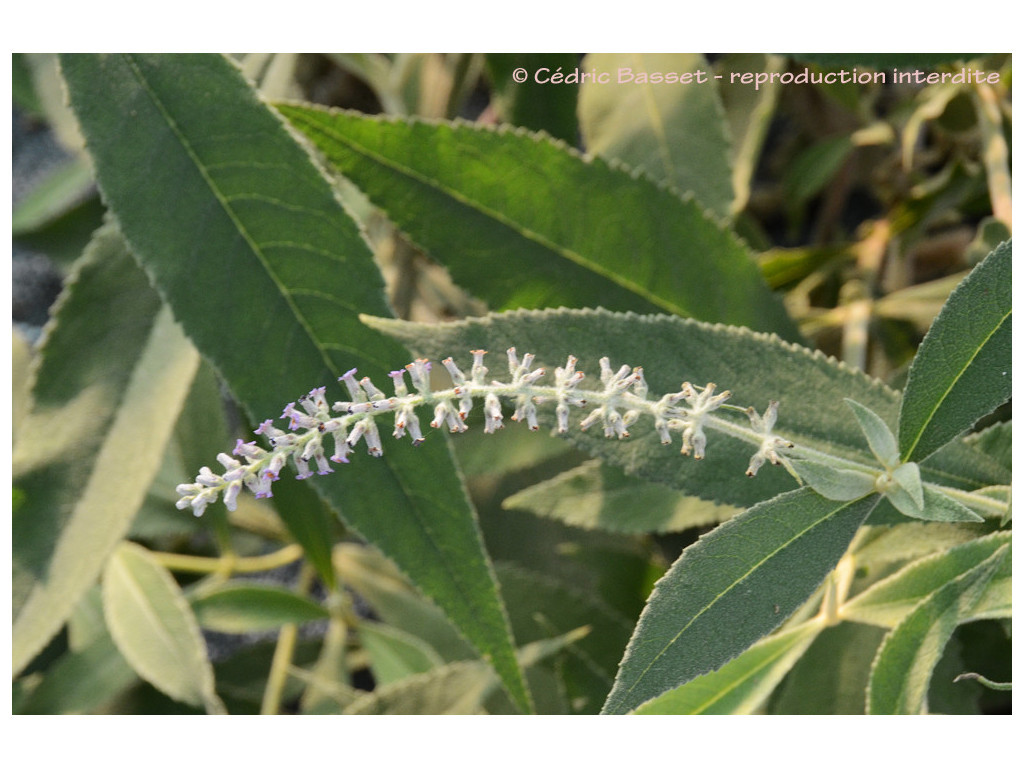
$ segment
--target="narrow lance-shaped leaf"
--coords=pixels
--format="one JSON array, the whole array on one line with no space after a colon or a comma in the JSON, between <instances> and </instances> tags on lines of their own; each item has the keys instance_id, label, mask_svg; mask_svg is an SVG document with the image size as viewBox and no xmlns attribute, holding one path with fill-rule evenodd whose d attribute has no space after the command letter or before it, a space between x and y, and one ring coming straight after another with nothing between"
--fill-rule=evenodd
<instances>
[{"instance_id":1,"label":"narrow lance-shaped leaf","mask_svg":"<svg viewBox=\"0 0 1024 768\"><path fill-rule=\"evenodd\" d=\"M327 609L310 599L283 588L254 583L232 582L204 594L192 602L192 608L199 622L203 627L217 631L233 633L255 632L278 628L287 623L301 623L329 618Z\"/></svg>"},{"instance_id":2,"label":"narrow lance-shaped leaf","mask_svg":"<svg viewBox=\"0 0 1024 768\"><path fill-rule=\"evenodd\" d=\"M819 620L804 623L790 630L763 639L718 670L697 678L646 703L634 710L634 714L654 715L661 714L751 714L764 702L785 675L800 658L824 627L824 623Z\"/></svg>"},{"instance_id":3,"label":"narrow lance-shaped leaf","mask_svg":"<svg viewBox=\"0 0 1024 768\"><path fill-rule=\"evenodd\" d=\"M525 510L586 529L599 529L624 533L672 532L720 522L741 511L735 507L717 504L683 494L660 483L648 482L627 476L619 468L593 460L507 497L502 504L503 508Z\"/></svg>"},{"instance_id":4,"label":"narrow lance-shaped leaf","mask_svg":"<svg viewBox=\"0 0 1024 768\"><path fill-rule=\"evenodd\" d=\"M72 55L61 58L71 102L81 124L105 201L116 214L127 239L198 347L217 367L254 424L279 414L284 406L354 367L378 380L409 359L404 349L359 324L358 311L388 314L381 277L356 226L335 197L331 186L282 122L255 94L229 59L212 55ZM381 461L363 460L358 469L315 481L319 490L356 530L395 561L492 663L520 706L528 709L528 699L494 578L474 516L444 441L431 441L416 451L390 450Z\"/></svg>"},{"instance_id":5,"label":"narrow lance-shaped leaf","mask_svg":"<svg viewBox=\"0 0 1024 768\"><path fill-rule=\"evenodd\" d=\"M34 403L19 432L13 452L14 485L23 496L12 518L14 623L12 633L14 675L19 673L58 631L86 590L95 583L109 554L127 531L159 467L167 443L200 359L127 252L115 227L100 230L74 270L41 350L33 388Z\"/></svg>"},{"instance_id":6,"label":"narrow lance-shaped leaf","mask_svg":"<svg viewBox=\"0 0 1024 768\"><path fill-rule=\"evenodd\" d=\"M872 466L877 464L843 398L851 396L885 418L895 418L899 395L883 385L818 353L746 329L717 326L665 315L646 316L589 309L572 310L512 311L437 326L369 317L364 320L408 345L417 355L439 360L451 355L467 361L469 349L485 349L500 357L508 347L536 354L535 368L546 367L547 377L571 355L578 358L576 369L585 373L581 387L600 389L599 360L607 355L613 365L641 366L653 400L679 389L681 381L714 384L733 393L728 402L762 411L772 399L780 401L775 433L795 443ZM756 447L726 434L709 434L705 458L699 462L680 456L678 435L674 447L663 445L649 418L641 419L629 427L629 439L609 440L595 430L583 433L576 427L587 411L580 408L565 436L588 452L641 477L656 481L708 500L746 507L796 486L792 478L782 468L765 466L751 479L742 476ZM972 490L997 480L982 481L964 446L951 446L921 466L923 479ZM545 426L556 426L552 404L538 406L538 418ZM737 413L738 423L751 424L747 416Z\"/></svg>"},{"instance_id":7,"label":"narrow lance-shaped leaf","mask_svg":"<svg viewBox=\"0 0 1024 768\"><path fill-rule=\"evenodd\" d=\"M196 706L204 706L210 714L224 714L224 706L215 693L213 672L198 625L182 592L169 573L140 546L125 542L116 551L106 566L103 583L104 612L111 635L122 654L141 677L172 698Z\"/></svg>"},{"instance_id":8,"label":"narrow lance-shaped leaf","mask_svg":"<svg viewBox=\"0 0 1024 768\"><path fill-rule=\"evenodd\" d=\"M611 166L599 158L585 158L561 143L522 130L496 129L462 123L434 123L417 120L387 120L309 106L281 105L278 109L318 146L332 166L353 182L422 248L447 267L460 285L496 308L600 305L610 309L673 313L776 332L792 341L800 338L792 321L768 289L747 250L731 231L713 221L699 204L626 169Z\"/></svg>"},{"instance_id":9,"label":"narrow lance-shaped leaf","mask_svg":"<svg viewBox=\"0 0 1024 768\"><path fill-rule=\"evenodd\" d=\"M867 714L922 714L927 712L927 693L933 670L956 626L967 618L1009 550L1009 545L1002 547L976 567L949 582L918 605L887 637L879 649L872 670L867 699Z\"/></svg>"},{"instance_id":10,"label":"narrow lance-shaped leaf","mask_svg":"<svg viewBox=\"0 0 1024 768\"><path fill-rule=\"evenodd\" d=\"M899 416L899 447L902 460L919 460L933 453L1011 396L1011 317L1012 245L1008 240L990 253L953 292L923 341L910 369Z\"/></svg>"},{"instance_id":11,"label":"narrow lance-shaped leaf","mask_svg":"<svg viewBox=\"0 0 1024 768\"><path fill-rule=\"evenodd\" d=\"M916 560L885 579L874 584L843 605L839 615L846 620L868 623L889 628L895 627L919 604L932 596L946 585L977 567L1003 547L1011 546L1012 534L1008 532L996 533L955 546L946 551ZM996 574L992 582L1003 581L1009 586L1011 560L1006 558L1006 574Z\"/></svg>"},{"instance_id":12,"label":"narrow lance-shaped leaf","mask_svg":"<svg viewBox=\"0 0 1024 768\"><path fill-rule=\"evenodd\" d=\"M877 496L853 502L830 502L806 487L764 502L729 520L686 549L655 588L639 620L602 713L622 714L669 690L715 670L779 626L797 608L807 600L841 558L859 527L877 502Z\"/></svg>"},{"instance_id":13,"label":"narrow lance-shaped leaf","mask_svg":"<svg viewBox=\"0 0 1024 768\"><path fill-rule=\"evenodd\" d=\"M579 106L581 130L587 151L609 159L617 159L685 193L690 192L702 203L720 217L729 217L733 194L731 181L730 144L724 109L709 64L700 53L592 53L585 57L580 67L584 72L607 76L607 83L590 78L580 87ZM674 82L652 82L651 73L677 77Z\"/></svg>"}]
</instances>

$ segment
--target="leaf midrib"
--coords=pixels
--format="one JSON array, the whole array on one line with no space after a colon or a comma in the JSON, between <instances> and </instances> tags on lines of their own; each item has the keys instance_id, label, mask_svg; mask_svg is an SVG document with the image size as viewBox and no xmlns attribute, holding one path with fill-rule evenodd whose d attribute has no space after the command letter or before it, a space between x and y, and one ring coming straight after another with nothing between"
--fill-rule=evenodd
<instances>
[{"instance_id":1,"label":"leaf midrib","mask_svg":"<svg viewBox=\"0 0 1024 768\"><path fill-rule=\"evenodd\" d=\"M311 119L302 112L290 112L290 119L303 121L309 128L343 144L351 150L369 160L415 180L419 183L443 193L468 208L491 219L517 234L540 245L544 248L630 292L644 299L654 306L677 315L688 317L693 314L673 302L657 295L618 272L607 268L587 258L574 250L559 245L540 233L490 207L472 199L438 180L424 175L406 165L385 157L341 134L334 132L329 125Z\"/></svg>"},{"instance_id":2,"label":"leaf midrib","mask_svg":"<svg viewBox=\"0 0 1024 768\"><path fill-rule=\"evenodd\" d=\"M820 525L830 520L844 510L864 500L857 499L836 508L828 514L816 520L811 524L789 538L785 543L768 553L726 588L720 592L688 621L662 649L654 656L650 662L639 674L633 683L623 694L629 694L636 688L655 664L679 639L695 622L716 604L735 589L747 578L780 552L789 547L799 539Z\"/></svg>"},{"instance_id":3,"label":"leaf midrib","mask_svg":"<svg viewBox=\"0 0 1024 768\"><path fill-rule=\"evenodd\" d=\"M919 428L913 441L901 457L905 461L911 456L938 412L946 402L949 394L963 377L966 371L992 338L1005 324L1012 314L1012 309L1005 313L999 322L975 349L970 357L952 377L949 384L930 410Z\"/></svg>"}]
</instances>

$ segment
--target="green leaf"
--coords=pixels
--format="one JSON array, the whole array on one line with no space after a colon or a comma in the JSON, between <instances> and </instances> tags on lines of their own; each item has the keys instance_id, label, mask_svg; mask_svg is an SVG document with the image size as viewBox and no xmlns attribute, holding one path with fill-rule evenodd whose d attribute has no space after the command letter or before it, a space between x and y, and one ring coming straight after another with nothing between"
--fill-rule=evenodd
<instances>
[{"instance_id":1,"label":"green leaf","mask_svg":"<svg viewBox=\"0 0 1024 768\"><path fill-rule=\"evenodd\" d=\"M662 484L642 481L625 475L621 470L595 459L505 498L503 508L528 511L586 529L600 529L627 534L672 532L721 522L740 512L738 508L684 495Z\"/></svg>"},{"instance_id":2,"label":"green leaf","mask_svg":"<svg viewBox=\"0 0 1024 768\"><path fill-rule=\"evenodd\" d=\"M556 673L572 712L579 714L597 714L612 684L617 666L632 630L633 622L608 606L600 589L588 589L578 584L568 584L533 571L507 564L498 564L498 573L517 640L524 643L560 636L583 627L589 627L591 632L566 648L566 653L558 658Z\"/></svg>"},{"instance_id":3,"label":"green leaf","mask_svg":"<svg viewBox=\"0 0 1024 768\"><path fill-rule=\"evenodd\" d=\"M974 523L983 522L984 518L974 512L961 502L938 490L925 486L923 490L923 505L920 513L910 515L925 520L940 522L967 522Z\"/></svg>"},{"instance_id":4,"label":"green leaf","mask_svg":"<svg viewBox=\"0 0 1024 768\"><path fill-rule=\"evenodd\" d=\"M784 632L760 640L739 656L715 671L687 683L639 706L633 713L638 715L721 714L752 714L764 701L824 628L822 622L810 621Z\"/></svg>"},{"instance_id":5,"label":"green leaf","mask_svg":"<svg viewBox=\"0 0 1024 768\"><path fill-rule=\"evenodd\" d=\"M262 103L229 59L214 55L71 55L61 58L69 93L95 164L99 186L133 248L197 346L218 369L253 423L278 415L286 403L358 366L361 373L381 381L408 356L404 349L360 325L358 312L388 313L381 277L359 230L338 201L331 186L278 116ZM528 709L528 700L494 578L475 518L445 443L435 440L413 452L407 445L389 450L381 461L364 460L329 477L311 480L349 525L396 562L425 594L438 603L479 651L492 662L519 705Z\"/></svg>"},{"instance_id":6,"label":"green leaf","mask_svg":"<svg viewBox=\"0 0 1024 768\"><path fill-rule=\"evenodd\" d=\"M444 662L438 654L427 644L414 635L380 623L366 621L359 624L359 636L363 647L369 655L375 685L384 686L410 676L427 672L433 668L443 666Z\"/></svg>"},{"instance_id":7,"label":"green leaf","mask_svg":"<svg viewBox=\"0 0 1024 768\"><path fill-rule=\"evenodd\" d=\"M763 144L768 132L782 86L777 83L771 83L755 88L732 80L732 73L781 71L785 63L782 58L771 54L749 53L733 53L724 55L720 62L720 72L729 76L717 82L732 139L732 181L734 198L732 212L742 211L748 203L752 184Z\"/></svg>"},{"instance_id":8,"label":"green leaf","mask_svg":"<svg viewBox=\"0 0 1024 768\"><path fill-rule=\"evenodd\" d=\"M15 714L88 714L97 710L138 679L134 670L126 663L106 631L79 650L67 653L47 670L42 680L15 710Z\"/></svg>"},{"instance_id":9,"label":"green leaf","mask_svg":"<svg viewBox=\"0 0 1024 768\"><path fill-rule=\"evenodd\" d=\"M568 86L552 87L550 83L538 83L535 78L540 70L548 70L541 73L542 77L558 70L571 71L579 60L575 53L488 53L486 57L486 67L492 86L492 103L502 121L537 131L543 130L555 138L575 145L578 135L576 112L577 88ZM517 68L525 69L529 76L521 84L513 76Z\"/></svg>"},{"instance_id":10,"label":"green leaf","mask_svg":"<svg viewBox=\"0 0 1024 768\"><path fill-rule=\"evenodd\" d=\"M96 195L93 186L91 169L83 157L74 157L51 173L25 196L13 210L11 224L13 237L32 233L42 229L80 205L89 197Z\"/></svg>"},{"instance_id":11,"label":"green leaf","mask_svg":"<svg viewBox=\"0 0 1024 768\"><path fill-rule=\"evenodd\" d=\"M374 613L390 626L414 635L428 644L446 661L463 660L472 656L472 650L439 609L416 592L401 573L378 553L364 546L343 543L336 546L334 562L342 582L353 590L372 607Z\"/></svg>"},{"instance_id":12,"label":"green leaf","mask_svg":"<svg viewBox=\"0 0 1024 768\"><path fill-rule=\"evenodd\" d=\"M437 326L365 317L365 321L407 344L417 355L439 360L451 355L466 361L470 349L504 350L511 346L537 355L536 365L551 371L571 354L579 359L577 370L585 371L584 385L599 381L599 358L608 355L613 365L642 366L653 398L678 390L681 381L712 382L733 393L730 402L763 410L770 400L780 400L776 433L801 445L874 464L858 426L841 400L850 393L879 413L895 415L898 396L877 382L816 353L746 329L716 326L670 316L639 316L596 309L507 312ZM648 418L631 425L629 440L611 440L572 428L566 436L585 451L623 469L629 474L656 481L698 497L745 508L795 486L794 480L781 468L766 466L753 479L742 476L756 447L726 435L709 433L707 456L698 462L680 456L677 447L663 446ZM542 423L553 426L556 422L549 406L538 409ZM739 423L749 425L749 418L739 414Z\"/></svg>"},{"instance_id":13,"label":"green leaf","mask_svg":"<svg viewBox=\"0 0 1024 768\"><path fill-rule=\"evenodd\" d=\"M866 713L871 714L923 714L927 712L927 693L932 671L956 626L969 618L972 610L1010 550L1006 544L981 563L943 586L921 602L887 637L879 649L872 670L868 691Z\"/></svg>"},{"instance_id":14,"label":"green leaf","mask_svg":"<svg viewBox=\"0 0 1024 768\"><path fill-rule=\"evenodd\" d=\"M857 548L853 552L858 568L865 567L871 572L888 571L891 565L947 550L977 538L977 531L955 524L910 522L897 526L873 526L858 538Z\"/></svg>"},{"instance_id":15,"label":"green leaf","mask_svg":"<svg viewBox=\"0 0 1024 768\"><path fill-rule=\"evenodd\" d=\"M23 498L12 516L14 619L12 638L14 675L20 672L57 632L87 589L96 581L109 554L127 531L161 463L164 450L200 359L127 252L115 227L100 230L74 270L42 347L35 374L32 411L24 418L13 451L13 480Z\"/></svg>"},{"instance_id":16,"label":"green leaf","mask_svg":"<svg viewBox=\"0 0 1024 768\"><path fill-rule=\"evenodd\" d=\"M621 715L664 692L717 669L777 627L812 594L843 555L857 530L877 502L877 496L848 503L828 501L805 487L757 505L726 522L686 549L656 586L640 618L602 712Z\"/></svg>"},{"instance_id":17,"label":"green leaf","mask_svg":"<svg viewBox=\"0 0 1024 768\"><path fill-rule=\"evenodd\" d=\"M933 453L1011 396L1011 265L1012 245L1008 240L990 253L953 292L923 341L911 367L900 411L898 432L901 457L905 460L919 460Z\"/></svg>"},{"instance_id":18,"label":"green leaf","mask_svg":"<svg viewBox=\"0 0 1024 768\"><path fill-rule=\"evenodd\" d=\"M835 175L854 149L854 145L850 136L842 135L822 140L806 149L793 160L786 170L783 184L787 200L790 206L795 208L802 205L819 193Z\"/></svg>"},{"instance_id":19,"label":"green leaf","mask_svg":"<svg viewBox=\"0 0 1024 768\"><path fill-rule=\"evenodd\" d=\"M1009 471L1012 467L1012 422L1008 421L995 424L979 432L966 436L965 442L983 452L997 461Z\"/></svg>"},{"instance_id":20,"label":"green leaf","mask_svg":"<svg viewBox=\"0 0 1024 768\"><path fill-rule=\"evenodd\" d=\"M1012 533L996 533L955 546L948 551L931 555L914 561L890 576L874 584L843 605L839 615L846 620L862 622L889 628L895 627L906 618L908 614L946 585L974 569L1004 547L1012 547ZM991 578L990 587L995 587L1004 581L1009 587L1011 559L1006 557L1004 568ZM995 615L972 615L978 618L995 618ZM993 602L983 601L982 605L992 606Z\"/></svg>"},{"instance_id":21,"label":"green leaf","mask_svg":"<svg viewBox=\"0 0 1024 768\"><path fill-rule=\"evenodd\" d=\"M158 564L143 547L124 541L109 559L103 577L104 612L109 630L120 652L138 674L172 699L196 706L204 706L210 714L225 713L224 706L215 693L213 672L199 627L186 599L168 571Z\"/></svg>"},{"instance_id":22,"label":"green leaf","mask_svg":"<svg viewBox=\"0 0 1024 768\"><path fill-rule=\"evenodd\" d=\"M864 497L875 490L875 477L865 472L841 469L813 461L792 459L790 463L803 481L825 498L837 501L849 501Z\"/></svg>"},{"instance_id":23,"label":"green leaf","mask_svg":"<svg viewBox=\"0 0 1024 768\"><path fill-rule=\"evenodd\" d=\"M337 617L332 617L327 626L318 658L305 679L306 687L302 695L300 707L303 714L340 714L341 709L351 703L358 695L351 686L348 665L348 650L349 628L345 622Z\"/></svg>"},{"instance_id":24,"label":"green leaf","mask_svg":"<svg viewBox=\"0 0 1024 768\"><path fill-rule=\"evenodd\" d=\"M587 55L580 66L582 71L609 75L607 84L590 79L580 87L579 106L580 126L586 150L609 160L617 159L657 180L666 182L681 192L692 192L701 203L722 218L729 216L733 195L731 182L730 145L723 106L708 63L702 54L662 53L593 53ZM677 82L646 82L653 73L677 75ZM679 82L688 75L691 82Z\"/></svg>"},{"instance_id":25,"label":"green leaf","mask_svg":"<svg viewBox=\"0 0 1024 768\"><path fill-rule=\"evenodd\" d=\"M920 469L916 463L910 462L898 466L893 469L891 474L894 482L911 500L914 510L921 512L924 508L924 489L921 482ZM919 515L910 515L916 517Z\"/></svg>"},{"instance_id":26,"label":"green leaf","mask_svg":"<svg viewBox=\"0 0 1024 768\"><path fill-rule=\"evenodd\" d=\"M284 588L258 584L234 582L225 584L203 594L192 601L192 608L199 623L204 628L220 632L235 633L257 632L274 629L290 623L298 624L328 618L329 614L322 605Z\"/></svg>"},{"instance_id":27,"label":"green leaf","mask_svg":"<svg viewBox=\"0 0 1024 768\"><path fill-rule=\"evenodd\" d=\"M362 696L343 710L342 715L457 715L486 714L483 703L494 686L494 679L489 669L480 663L463 661L449 664L422 674L406 678Z\"/></svg>"},{"instance_id":28,"label":"green leaf","mask_svg":"<svg viewBox=\"0 0 1024 768\"><path fill-rule=\"evenodd\" d=\"M459 123L430 123L417 120L388 120L306 106L281 105L278 109L322 151L331 165L353 182L423 249L450 269L455 281L496 308L601 305L609 309L668 312L776 332L794 341L800 336L775 296L766 287L748 251L732 232L711 220L695 201L597 158L586 159L562 144L538 134Z\"/></svg>"},{"instance_id":29,"label":"green leaf","mask_svg":"<svg viewBox=\"0 0 1024 768\"><path fill-rule=\"evenodd\" d=\"M887 425L876 413L850 398L846 398L845 401L848 407L852 410L873 454L885 468L895 467L899 462L899 455L895 437Z\"/></svg>"},{"instance_id":30,"label":"green leaf","mask_svg":"<svg viewBox=\"0 0 1024 768\"><path fill-rule=\"evenodd\" d=\"M496 691L497 683L493 669L480 662L463 662L453 663L380 687L358 699L344 710L342 714L487 714L484 701ZM557 638L533 642L516 652L523 667L528 667L561 650L581 637L585 632L576 631Z\"/></svg>"},{"instance_id":31,"label":"green leaf","mask_svg":"<svg viewBox=\"0 0 1024 768\"><path fill-rule=\"evenodd\" d=\"M768 711L773 714L816 715L836 714L863 715L865 706L865 691L875 653L885 634L883 630L870 626L844 622L825 629L799 659L773 696Z\"/></svg>"}]
</instances>

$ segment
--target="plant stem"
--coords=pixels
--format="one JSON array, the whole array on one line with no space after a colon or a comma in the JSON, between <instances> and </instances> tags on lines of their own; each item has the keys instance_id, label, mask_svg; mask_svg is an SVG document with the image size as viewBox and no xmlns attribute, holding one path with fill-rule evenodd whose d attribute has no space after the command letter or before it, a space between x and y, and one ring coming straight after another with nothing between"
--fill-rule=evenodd
<instances>
[{"instance_id":1,"label":"plant stem","mask_svg":"<svg viewBox=\"0 0 1024 768\"><path fill-rule=\"evenodd\" d=\"M298 634L298 624L286 624L281 628L268 676L268 680L261 707L261 714L278 714L292 661ZM302 596L310 589L315 571L308 563L304 563L300 572L296 592Z\"/></svg>"},{"instance_id":2,"label":"plant stem","mask_svg":"<svg viewBox=\"0 0 1024 768\"><path fill-rule=\"evenodd\" d=\"M217 557L206 557L159 552L152 553L154 558L166 568L172 571L198 573L221 573L226 570L228 574L235 573L249 573L267 571L290 563L301 558L303 553L302 546L293 543L267 555L240 558L233 555Z\"/></svg>"}]
</instances>

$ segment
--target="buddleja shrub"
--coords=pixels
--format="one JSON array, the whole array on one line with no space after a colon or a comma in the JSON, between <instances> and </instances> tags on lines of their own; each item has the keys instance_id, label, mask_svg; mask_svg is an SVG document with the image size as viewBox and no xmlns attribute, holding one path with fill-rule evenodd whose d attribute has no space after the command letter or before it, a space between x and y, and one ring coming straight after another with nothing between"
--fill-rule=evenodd
<instances>
[{"instance_id":1,"label":"buddleja shrub","mask_svg":"<svg viewBox=\"0 0 1024 768\"><path fill-rule=\"evenodd\" d=\"M213 56L67 56L61 66L107 204L117 219L98 232L69 285L44 348L23 436L63 428L60 446L19 443L14 466L22 500L15 518L15 674L21 673L66 622L72 651L20 694L20 711L89 710L141 677L168 697L208 711L278 711L286 698L308 713L476 712L733 713L837 708L870 713L921 713L952 699L945 650L966 622L1010 619L1009 422L964 435L1010 397L1011 243L999 245L954 291L918 351L902 394L805 346L738 240L696 202L621 166L587 158L544 136L450 122L389 121L302 105L265 106L226 59ZM717 525L683 550L650 591L636 622L614 590L554 577L554 569L491 561L459 469L477 453L505 473L509 433L560 460L566 443L593 457L509 496L504 505L617 537ZM331 169L344 174L468 287L505 311L436 326L391 319L377 268L361 234L295 129L310 137ZM193 512L159 528L194 533L207 524L222 553L206 558L123 542L163 462L175 468L161 503ZM228 662L212 664L199 629L249 633L282 627L258 690ZM217 402L214 368L256 428L231 448ZM294 590L228 577L304 561ZM271 552L246 553L234 529L295 541ZM662 243L693 256L681 280L658 256ZM592 218L621 208L650 213L595 232ZM534 200L540 178L563 197L557 216ZM371 693L351 686L360 653L377 681ZM326 619L326 631L304 643L296 627ZM57 704L70 679L81 686L81 702ZM207 574L184 590L168 570ZM48 542L39 525L56 513L60 535ZM98 346L118 365L90 363ZM181 467L192 462L199 473L182 483ZM327 598L309 599L316 580ZM359 611L353 591L375 611Z\"/></svg>"}]
</instances>

